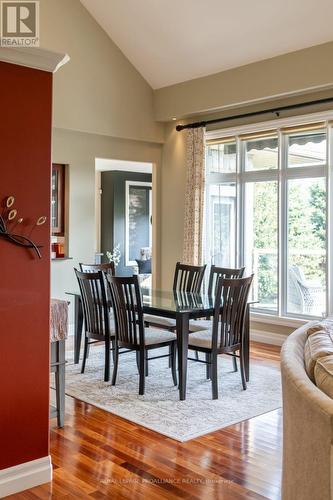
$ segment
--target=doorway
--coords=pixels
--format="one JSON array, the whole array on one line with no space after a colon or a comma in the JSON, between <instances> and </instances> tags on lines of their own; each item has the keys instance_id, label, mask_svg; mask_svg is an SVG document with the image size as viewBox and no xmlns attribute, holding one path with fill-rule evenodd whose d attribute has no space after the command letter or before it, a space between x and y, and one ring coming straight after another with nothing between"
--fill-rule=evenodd
<instances>
[{"instance_id":1,"label":"doorway","mask_svg":"<svg viewBox=\"0 0 333 500\"><path fill-rule=\"evenodd\" d=\"M109 159L96 159L96 261L107 262L111 259L117 264L116 271L117 275L128 276L135 274L139 274L140 281L144 282L144 286L152 286L153 280L155 238L154 221L154 169L152 163L128 161Z\"/></svg>"}]
</instances>

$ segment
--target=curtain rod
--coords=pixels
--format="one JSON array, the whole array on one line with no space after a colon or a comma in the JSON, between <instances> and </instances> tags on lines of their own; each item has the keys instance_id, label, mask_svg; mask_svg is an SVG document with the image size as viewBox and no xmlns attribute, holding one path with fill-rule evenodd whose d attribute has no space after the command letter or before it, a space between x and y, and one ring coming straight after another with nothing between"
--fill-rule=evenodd
<instances>
[{"instance_id":1,"label":"curtain rod","mask_svg":"<svg viewBox=\"0 0 333 500\"><path fill-rule=\"evenodd\" d=\"M283 106L276 108L272 108L260 111L251 112L219 118L209 120L205 121L195 122L183 125L177 125L175 129L179 132L185 129L190 129L194 128L205 127L210 124L214 124L232 120L237 119L257 116L271 113L276 114L279 118L280 112L285 111L292 110L304 107L333 102L333 97L325 98L306 102Z\"/></svg>"}]
</instances>

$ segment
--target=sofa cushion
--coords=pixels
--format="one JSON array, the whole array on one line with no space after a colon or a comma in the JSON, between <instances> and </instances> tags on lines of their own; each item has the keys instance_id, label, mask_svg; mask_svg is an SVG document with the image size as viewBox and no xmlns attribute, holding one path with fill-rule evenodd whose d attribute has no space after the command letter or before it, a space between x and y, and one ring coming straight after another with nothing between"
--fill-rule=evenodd
<instances>
[{"instance_id":1,"label":"sofa cushion","mask_svg":"<svg viewBox=\"0 0 333 500\"><path fill-rule=\"evenodd\" d=\"M331 398L333 399L333 355L329 355L318 360L315 366L314 373L315 380L316 386Z\"/></svg>"},{"instance_id":2,"label":"sofa cushion","mask_svg":"<svg viewBox=\"0 0 333 500\"><path fill-rule=\"evenodd\" d=\"M306 371L310 379L314 382L314 369L317 361L322 358L329 355L333 355L333 332L323 330L313 334L309 336L305 344L304 351L304 359Z\"/></svg>"},{"instance_id":3,"label":"sofa cushion","mask_svg":"<svg viewBox=\"0 0 333 500\"><path fill-rule=\"evenodd\" d=\"M307 337L308 337L313 334L316 333L324 331L333 331L333 320L331 317L320 321L314 321L309 323L306 332Z\"/></svg>"}]
</instances>

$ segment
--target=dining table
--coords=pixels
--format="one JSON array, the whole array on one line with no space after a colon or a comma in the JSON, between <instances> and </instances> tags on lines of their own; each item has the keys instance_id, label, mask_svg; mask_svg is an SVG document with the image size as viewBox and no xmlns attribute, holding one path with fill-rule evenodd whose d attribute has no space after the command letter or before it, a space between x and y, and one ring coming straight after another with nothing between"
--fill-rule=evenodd
<instances>
[{"instance_id":1,"label":"dining table","mask_svg":"<svg viewBox=\"0 0 333 500\"><path fill-rule=\"evenodd\" d=\"M142 296L143 313L156 316L174 319L176 323L177 349L179 382L178 387L180 400L186 400L187 363L188 359L188 340L190 333L190 320L193 320L212 317L214 314L214 309L215 297L204 293L196 293L165 290L160 290L152 288L141 288ZM68 291L67 294L73 296L74 300L74 363L79 364L83 324L83 311L81 297L79 291ZM250 340L249 315L250 305L254 302L248 302L246 310L246 315L244 329L244 342L243 349L246 380L249 381L250 374L249 357L250 352L249 347Z\"/></svg>"}]
</instances>

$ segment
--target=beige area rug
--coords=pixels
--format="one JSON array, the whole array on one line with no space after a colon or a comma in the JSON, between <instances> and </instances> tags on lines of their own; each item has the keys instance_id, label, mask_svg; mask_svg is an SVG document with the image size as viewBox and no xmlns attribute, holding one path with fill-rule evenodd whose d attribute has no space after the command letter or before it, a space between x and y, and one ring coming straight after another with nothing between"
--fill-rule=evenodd
<instances>
[{"instance_id":1,"label":"beige area rug","mask_svg":"<svg viewBox=\"0 0 333 500\"><path fill-rule=\"evenodd\" d=\"M186 401L179 401L178 390L173 384L167 358L149 361L149 375L146 379L145 396L138 396L138 386L139 382L134 352L120 355L117 385L113 386L103 381L104 359L102 346L96 346L91 348L84 375L80 373L81 365L73 365L73 352L67 353L68 363L66 369L66 393L71 396L171 438L183 442L281 407L280 371L276 368L257 364L251 366L250 380L247 390L243 391L239 372L232 372L232 360L228 357L220 357L218 369L219 377L219 400L212 400L211 391L211 382L206 379L206 365L188 361L187 396Z\"/></svg>"}]
</instances>

